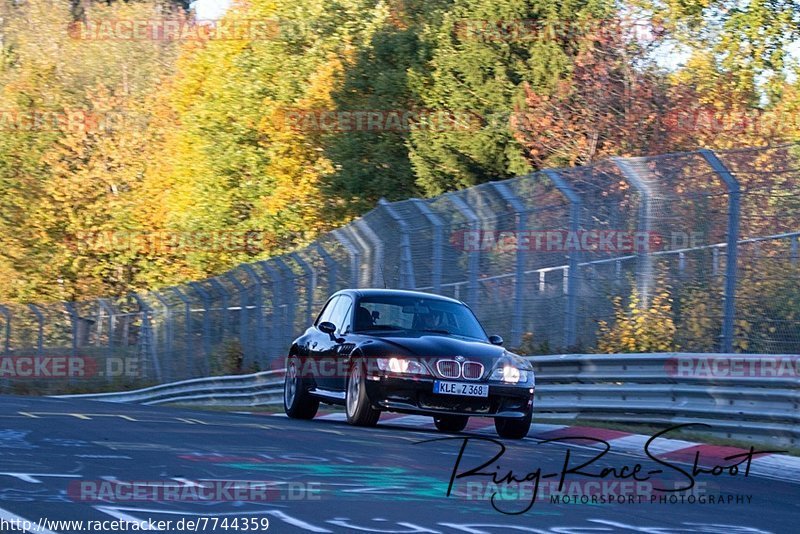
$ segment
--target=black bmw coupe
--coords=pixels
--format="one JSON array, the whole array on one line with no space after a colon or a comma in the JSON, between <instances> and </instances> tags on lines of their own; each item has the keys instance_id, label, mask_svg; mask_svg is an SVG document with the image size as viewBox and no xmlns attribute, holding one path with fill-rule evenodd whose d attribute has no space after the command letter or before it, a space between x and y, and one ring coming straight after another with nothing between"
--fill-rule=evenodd
<instances>
[{"instance_id":1,"label":"black bmw coupe","mask_svg":"<svg viewBox=\"0 0 800 534\"><path fill-rule=\"evenodd\" d=\"M535 382L533 370L528 361L504 349L500 336L488 337L470 308L458 300L420 292L372 289L350 289L337 292L328 300L313 325L292 344L286 363L284 406L289 418L310 419L316 415L320 402L344 405L348 422L355 425L371 426L377 423L382 411L431 415L440 431L458 432L465 428L470 416L493 417L498 436L516 439L526 436L531 424Z\"/></svg>"}]
</instances>

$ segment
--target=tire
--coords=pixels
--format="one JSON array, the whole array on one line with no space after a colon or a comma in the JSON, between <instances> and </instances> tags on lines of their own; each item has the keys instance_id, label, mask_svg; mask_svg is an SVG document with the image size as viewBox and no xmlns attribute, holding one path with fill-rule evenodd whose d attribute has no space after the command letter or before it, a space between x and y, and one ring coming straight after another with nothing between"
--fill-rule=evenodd
<instances>
[{"instance_id":1,"label":"tire","mask_svg":"<svg viewBox=\"0 0 800 534\"><path fill-rule=\"evenodd\" d=\"M287 363L284 388L284 408L285 412L290 418L308 420L313 418L317 413L319 406L319 401L310 395L305 386L305 382L299 374L299 363L297 358L291 357Z\"/></svg>"},{"instance_id":2,"label":"tire","mask_svg":"<svg viewBox=\"0 0 800 534\"><path fill-rule=\"evenodd\" d=\"M462 432L466 426L469 420L469 416L450 415L434 416L434 424L439 431L446 432Z\"/></svg>"},{"instance_id":3,"label":"tire","mask_svg":"<svg viewBox=\"0 0 800 534\"><path fill-rule=\"evenodd\" d=\"M352 365L348 374L345 401L346 414L348 423L352 425L370 427L376 425L382 412L371 407L366 391L366 385L364 367L362 363L357 361Z\"/></svg>"},{"instance_id":4,"label":"tire","mask_svg":"<svg viewBox=\"0 0 800 534\"><path fill-rule=\"evenodd\" d=\"M495 426L497 434L502 438L513 439L521 439L527 436L532 422L532 411L529 411L525 417L521 418L494 418Z\"/></svg>"}]
</instances>

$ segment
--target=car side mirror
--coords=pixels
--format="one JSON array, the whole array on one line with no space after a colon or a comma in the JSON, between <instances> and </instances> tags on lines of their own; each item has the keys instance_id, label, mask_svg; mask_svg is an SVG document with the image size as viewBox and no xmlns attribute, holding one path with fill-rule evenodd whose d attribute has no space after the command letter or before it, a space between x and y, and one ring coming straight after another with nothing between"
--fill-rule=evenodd
<instances>
[{"instance_id":1,"label":"car side mirror","mask_svg":"<svg viewBox=\"0 0 800 534\"><path fill-rule=\"evenodd\" d=\"M332 340L335 340L335 335L336 327L333 323L328 321L324 321L318 325L318 329L322 332L328 334Z\"/></svg>"},{"instance_id":2,"label":"car side mirror","mask_svg":"<svg viewBox=\"0 0 800 534\"><path fill-rule=\"evenodd\" d=\"M488 338L490 343L494 345L501 346L503 345L504 341L502 337L498 335L493 335Z\"/></svg>"}]
</instances>

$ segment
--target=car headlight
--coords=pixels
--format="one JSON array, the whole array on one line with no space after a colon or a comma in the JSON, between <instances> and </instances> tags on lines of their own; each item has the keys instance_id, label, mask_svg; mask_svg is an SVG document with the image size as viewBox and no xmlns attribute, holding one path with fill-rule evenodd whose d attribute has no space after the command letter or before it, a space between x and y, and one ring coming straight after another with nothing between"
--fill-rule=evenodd
<instances>
[{"instance_id":1,"label":"car headlight","mask_svg":"<svg viewBox=\"0 0 800 534\"><path fill-rule=\"evenodd\" d=\"M490 380L496 380L508 383L524 383L528 381L529 375L532 371L520 369L512 365L504 365L504 366L496 368L490 376Z\"/></svg>"},{"instance_id":2,"label":"car headlight","mask_svg":"<svg viewBox=\"0 0 800 534\"><path fill-rule=\"evenodd\" d=\"M388 371L394 373L405 374L428 375L429 373L425 367L419 362L415 360L403 358L392 357L390 358L377 358L376 363L379 370L384 371Z\"/></svg>"}]
</instances>

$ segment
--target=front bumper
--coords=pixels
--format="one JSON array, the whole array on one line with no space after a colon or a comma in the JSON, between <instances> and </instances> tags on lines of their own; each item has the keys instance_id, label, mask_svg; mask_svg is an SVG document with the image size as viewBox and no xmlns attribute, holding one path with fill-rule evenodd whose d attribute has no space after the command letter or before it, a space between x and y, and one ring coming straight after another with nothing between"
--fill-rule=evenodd
<instances>
[{"instance_id":1,"label":"front bumper","mask_svg":"<svg viewBox=\"0 0 800 534\"><path fill-rule=\"evenodd\" d=\"M374 408L393 412L434 415L438 414L471 416L523 418L532 410L534 385L529 384L520 384L514 385L494 383L489 383L489 397L473 397L433 393L434 377L406 377L394 375L374 375L366 377L366 393Z\"/></svg>"}]
</instances>

